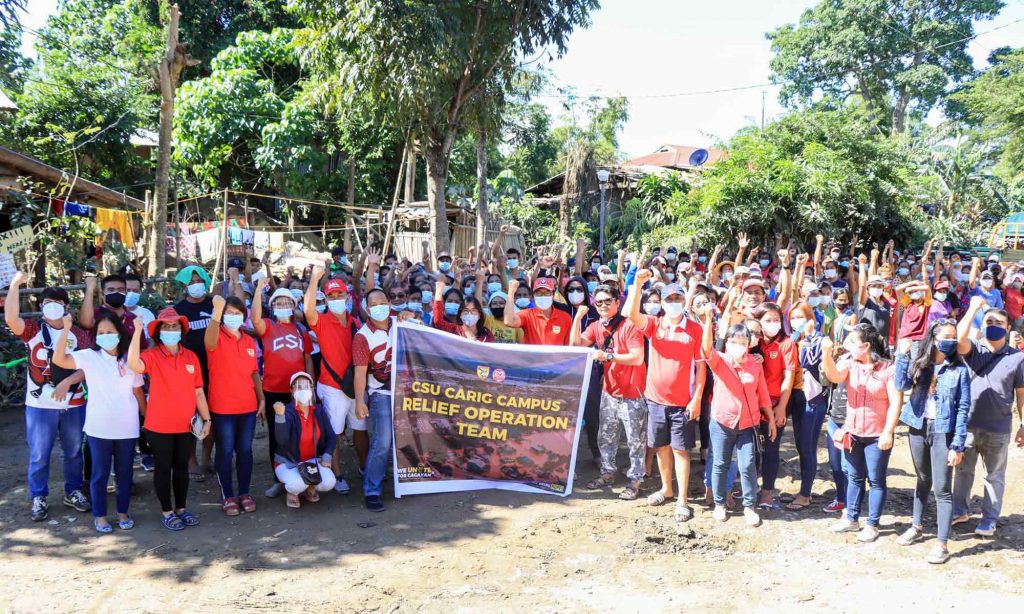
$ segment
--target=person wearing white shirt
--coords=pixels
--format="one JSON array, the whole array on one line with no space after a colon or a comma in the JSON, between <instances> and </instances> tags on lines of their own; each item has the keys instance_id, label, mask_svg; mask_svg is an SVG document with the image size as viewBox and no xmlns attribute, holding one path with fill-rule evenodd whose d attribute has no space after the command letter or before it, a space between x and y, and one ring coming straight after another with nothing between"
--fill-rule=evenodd
<instances>
[{"instance_id":1,"label":"person wearing white shirt","mask_svg":"<svg viewBox=\"0 0 1024 614\"><path fill-rule=\"evenodd\" d=\"M68 353L66 340L71 324L71 315L65 315L65 325L54 351L53 363L63 368L82 370L89 392L89 410L86 415L84 428L93 461L90 482L94 528L102 534L114 531L106 516L106 488L113 459L116 476L116 494L119 529L130 530L135 526L128 512L131 493L133 456L140 425L139 416L145 409L142 377L127 367L126 357L131 338L118 317L105 313L95 322L93 334L94 347Z\"/></svg>"}]
</instances>

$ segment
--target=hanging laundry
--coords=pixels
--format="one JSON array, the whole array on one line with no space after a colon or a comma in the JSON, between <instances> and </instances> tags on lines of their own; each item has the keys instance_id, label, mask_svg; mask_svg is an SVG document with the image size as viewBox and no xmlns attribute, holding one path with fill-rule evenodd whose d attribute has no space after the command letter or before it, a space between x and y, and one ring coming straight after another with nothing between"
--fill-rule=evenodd
<instances>
[{"instance_id":1,"label":"hanging laundry","mask_svg":"<svg viewBox=\"0 0 1024 614\"><path fill-rule=\"evenodd\" d=\"M277 254L284 253L284 234L280 232L271 232L270 235L269 247L271 252Z\"/></svg>"},{"instance_id":2,"label":"hanging laundry","mask_svg":"<svg viewBox=\"0 0 1024 614\"><path fill-rule=\"evenodd\" d=\"M254 237L255 233L251 230L243 229L241 232L241 244L252 247L254 244Z\"/></svg>"},{"instance_id":3,"label":"hanging laundry","mask_svg":"<svg viewBox=\"0 0 1024 614\"><path fill-rule=\"evenodd\" d=\"M242 245L242 230L239 228L233 226L228 228L228 236L230 245Z\"/></svg>"},{"instance_id":4,"label":"hanging laundry","mask_svg":"<svg viewBox=\"0 0 1024 614\"><path fill-rule=\"evenodd\" d=\"M91 211L91 207L77 203L68 201L64 205L64 216L71 216L90 217Z\"/></svg>"},{"instance_id":5,"label":"hanging laundry","mask_svg":"<svg viewBox=\"0 0 1024 614\"><path fill-rule=\"evenodd\" d=\"M265 253L269 250L270 244L270 233L263 231L254 231L254 238L253 249L254 255L258 258L262 258Z\"/></svg>"},{"instance_id":6,"label":"hanging laundry","mask_svg":"<svg viewBox=\"0 0 1024 614\"><path fill-rule=\"evenodd\" d=\"M222 247L222 231L214 229L204 231L194 235L198 247L200 259L203 261L215 260Z\"/></svg>"},{"instance_id":7,"label":"hanging laundry","mask_svg":"<svg viewBox=\"0 0 1024 614\"><path fill-rule=\"evenodd\" d=\"M96 216L95 221L103 233L103 236L97 238L97 245L102 244L103 238L111 230L115 231L117 237L126 248L135 248L135 243L131 213L124 211L99 208L95 208ZM71 207L73 203L67 203L65 210L67 211Z\"/></svg>"}]
</instances>

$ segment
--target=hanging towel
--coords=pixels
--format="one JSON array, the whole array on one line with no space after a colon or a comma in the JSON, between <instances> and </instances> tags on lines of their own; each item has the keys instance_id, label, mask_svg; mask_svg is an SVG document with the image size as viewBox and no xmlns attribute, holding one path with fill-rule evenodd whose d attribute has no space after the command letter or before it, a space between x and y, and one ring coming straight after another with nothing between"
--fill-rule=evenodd
<instances>
[{"instance_id":1,"label":"hanging towel","mask_svg":"<svg viewBox=\"0 0 1024 614\"><path fill-rule=\"evenodd\" d=\"M204 231L194 235L198 247L200 259L204 261L216 260L217 254L221 251L222 239L222 230L213 229Z\"/></svg>"},{"instance_id":2,"label":"hanging towel","mask_svg":"<svg viewBox=\"0 0 1024 614\"><path fill-rule=\"evenodd\" d=\"M96 222L105 236L109 230L115 230L116 236L126 248L135 248L135 243L131 216L130 212L108 209L96 208ZM97 245L102 244L103 236L97 238ZM65 210L71 207L73 203L67 203Z\"/></svg>"},{"instance_id":3,"label":"hanging towel","mask_svg":"<svg viewBox=\"0 0 1024 614\"><path fill-rule=\"evenodd\" d=\"M270 248L270 233L263 231L254 231L254 253L258 258L262 258L263 254Z\"/></svg>"},{"instance_id":4,"label":"hanging towel","mask_svg":"<svg viewBox=\"0 0 1024 614\"><path fill-rule=\"evenodd\" d=\"M64 206L64 216L73 216L90 217L91 207L77 203L68 201Z\"/></svg>"},{"instance_id":5,"label":"hanging towel","mask_svg":"<svg viewBox=\"0 0 1024 614\"><path fill-rule=\"evenodd\" d=\"M250 247L254 246L254 237L255 233L251 230L243 229L241 232L241 244Z\"/></svg>"},{"instance_id":6,"label":"hanging towel","mask_svg":"<svg viewBox=\"0 0 1024 614\"><path fill-rule=\"evenodd\" d=\"M242 229L232 226L228 228L229 245L242 245Z\"/></svg>"},{"instance_id":7,"label":"hanging towel","mask_svg":"<svg viewBox=\"0 0 1024 614\"><path fill-rule=\"evenodd\" d=\"M270 241L269 243L270 251L275 254L284 253L284 235L280 232L270 232Z\"/></svg>"}]
</instances>

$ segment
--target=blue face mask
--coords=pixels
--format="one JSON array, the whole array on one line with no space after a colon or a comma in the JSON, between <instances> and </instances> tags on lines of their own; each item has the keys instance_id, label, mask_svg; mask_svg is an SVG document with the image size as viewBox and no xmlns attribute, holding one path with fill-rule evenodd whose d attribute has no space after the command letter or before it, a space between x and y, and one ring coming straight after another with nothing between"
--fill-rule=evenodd
<instances>
[{"instance_id":1,"label":"blue face mask","mask_svg":"<svg viewBox=\"0 0 1024 614\"><path fill-rule=\"evenodd\" d=\"M598 282L594 281L588 281L587 284L588 291L592 294L595 292L598 285Z\"/></svg>"},{"instance_id":2,"label":"blue face mask","mask_svg":"<svg viewBox=\"0 0 1024 614\"><path fill-rule=\"evenodd\" d=\"M515 299L515 305L520 309L525 309L530 307L530 298L519 298Z\"/></svg>"},{"instance_id":3,"label":"blue face mask","mask_svg":"<svg viewBox=\"0 0 1024 614\"><path fill-rule=\"evenodd\" d=\"M108 351L117 347L120 340L118 333L104 333L96 335L96 344L101 348Z\"/></svg>"},{"instance_id":4,"label":"blue face mask","mask_svg":"<svg viewBox=\"0 0 1024 614\"><path fill-rule=\"evenodd\" d=\"M902 267L897 269L897 274L901 276L905 276L909 275L910 271L908 268Z\"/></svg>"},{"instance_id":5,"label":"blue face mask","mask_svg":"<svg viewBox=\"0 0 1024 614\"><path fill-rule=\"evenodd\" d=\"M274 316L280 321L286 321L290 319L292 315L292 310L285 308L275 308L273 311Z\"/></svg>"},{"instance_id":6,"label":"blue face mask","mask_svg":"<svg viewBox=\"0 0 1024 614\"><path fill-rule=\"evenodd\" d=\"M376 305L369 308L369 314L371 319L375 321L383 321L389 317L391 307L385 304L383 305Z\"/></svg>"},{"instance_id":7,"label":"blue face mask","mask_svg":"<svg viewBox=\"0 0 1024 614\"><path fill-rule=\"evenodd\" d=\"M502 284L499 282L489 282L487 285L487 289L489 293L493 293L498 292L502 290Z\"/></svg>"},{"instance_id":8,"label":"blue face mask","mask_svg":"<svg viewBox=\"0 0 1024 614\"><path fill-rule=\"evenodd\" d=\"M422 294L421 302L425 304L433 301L433 291L423 291Z\"/></svg>"},{"instance_id":9,"label":"blue face mask","mask_svg":"<svg viewBox=\"0 0 1024 614\"><path fill-rule=\"evenodd\" d=\"M507 267L509 270L514 269L518 267L519 263L517 258L508 258L507 263Z\"/></svg>"},{"instance_id":10,"label":"blue face mask","mask_svg":"<svg viewBox=\"0 0 1024 614\"><path fill-rule=\"evenodd\" d=\"M763 268L767 267L769 265L770 261L769 259L760 259L759 262L760 267Z\"/></svg>"},{"instance_id":11,"label":"blue face mask","mask_svg":"<svg viewBox=\"0 0 1024 614\"><path fill-rule=\"evenodd\" d=\"M446 302L444 306L446 315L456 315L458 311L462 304L455 302Z\"/></svg>"},{"instance_id":12,"label":"blue face mask","mask_svg":"<svg viewBox=\"0 0 1024 614\"><path fill-rule=\"evenodd\" d=\"M707 257L702 255L700 256L698 256L698 262L701 263L705 263L707 259Z\"/></svg>"},{"instance_id":13,"label":"blue face mask","mask_svg":"<svg viewBox=\"0 0 1024 614\"><path fill-rule=\"evenodd\" d=\"M127 291L125 299L124 306L130 308L137 306L140 299L140 294L132 291Z\"/></svg>"},{"instance_id":14,"label":"blue face mask","mask_svg":"<svg viewBox=\"0 0 1024 614\"><path fill-rule=\"evenodd\" d=\"M329 300L327 303L327 307L332 313L337 314L345 314L348 310L348 305L346 300L338 299L333 300Z\"/></svg>"},{"instance_id":15,"label":"blue face mask","mask_svg":"<svg viewBox=\"0 0 1024 614\"><path fill-rule=\"evenodd\" d=\"M423 308L421 303L417 302L408 303L406 308L410 311L417 313L421 313Z\"/></svg>"},{"instance_id":16,"label":"blue face mask","mask_svg":"<svg viewBox=\"0 0 1024 614\"><path fill-rule=\"evenodd\" d=\"M296 301L300 301L303 296L303 291L300 289L291 289L289 292Z\"/></svg>"},{"instance_id":17,"label":"blue face mask","mask_svg":"<svg viewBox=\"0 0 1024 614\"><path fill-rule=\"evenodd\" d=\"M408 303L399 303L401 304L396 304L392 305L392 309L397 312L403 311L403 310L407 309L408 305Z\"/></svg>"},{"instance_id":18,"label":"blue face mask","mask_svg":"<svg viewBox=\"0 0 1024 614\"><path fill-rule=\"evenodd\" d=\"M180 331L161 331L159 335L161 343L167 346L176 346L180 341L182 334Z\"/></svg>"},{"instance_id":19,"label":"blue face mask","mask_svg":"<svg viewBox=\"0 0 1024 614\"><path fill-rule=\"evenodd\" d=\"M444 261L440 261L442 262L439 262L439 268L441 272L445 272L446 273L450 270L451 266L451 262Z\"/></svg>"},{"instance_id":20,"label":"blue face mask","mask_svg":"<svg viewBox=\"0 0 1024 614\"><path fill-rule=\"evenodd\" d=\"M325 313L327 308L326 304L316 305L315 310L319 313Z\"/></svg>"},{"instance_id":21,"label":"blue face mask","mask_svg":"<svg viewBox=\"0 0 1024 614\"><path fill-rule=\"evenodd\" d=\"M954 339L950 340L937 340L936 346L940 353L947 357L954 357L957 351L957 340Z\"/></svg>"},{"instance_id":22,"label":"blue face mask","mask_svg":"<svg viewBox=\"0 0 1024 614\"><path fill-rule=\"evenodd\" d=\"M986 339L990 341L997 342L1003 339L1007 334L1007 330L1000 326L989 325L991 326L986 326L984 330Z\"/></svg>"},{"instance_id":23,"label":"blue face mask","mask_svg":"<svg viewBox=\"0 0 1024 614\"><path fill-rule=\"evenodd\" d=\"M229 329L234 331L240 329L244 321L244 316L240 314L227 314L223 316L223 324Z\"/></svg>"}]
</instances>

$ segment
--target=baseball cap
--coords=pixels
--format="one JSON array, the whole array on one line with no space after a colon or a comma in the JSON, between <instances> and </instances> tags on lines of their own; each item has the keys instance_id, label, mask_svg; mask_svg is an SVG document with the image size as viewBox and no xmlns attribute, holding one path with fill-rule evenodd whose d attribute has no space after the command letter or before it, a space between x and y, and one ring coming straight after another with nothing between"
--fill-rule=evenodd
<instances>
[{"instance_id":1,"label":"baseball cap","mask_svg":"<svg viewBox=\"0 0 1024 614\"><path fill-rule=\"evenodd\" d=\"M244 268L244 264L240 258L235 257L228 260L228 268L236 268L240 269Z\"/></svg>"},{"instance_id":2,"label":"baseball cap","mask_svg":"<svg viewBox=\"0 0 1024 614\"><path fill-rule=\"evenodd\" d=\"M751 288L755 287L764 290L764 285L762 279L759 277L751 277L744 282L742 289L745 291Z\"/></svg>"},{"instance_id":3,"label":"baseball cap","mask_svg":"<svg viewBox=\"0 0 1024 614\"><path fill-rule=\"evenodd\" d=\"M944 280L940 280L935 283L933 288L935 291L946 290L949 288L949 282Z\"/></svg>"},{"instance_id":4,"label":"baseball cap","mask_svg":"<svg viewBox=\"0 0 1024 614\"><path fill-rule=\"evenodd\" d=\"M553 293L554 293L556 289L555 284L555 279L548 277L539 277L534 281L533 288L536 292L537 289L545 289Z\"/></svg>"},{"instance_id":5,"label":"baseball cap","mask_svg":"<svg viewBox=\"0 0 1024 614\"><path fill-rule=\"evenodd\" d=\"M988 261L993 262L999 262L999 256L995 253L993 253L988 256Z\"/></svg>"},{"instance_id":6,"label":"baseball cap","mask_svg":"<svg viewBox=\"0 0 1024 614\"><path fill-rule=\"evenodd\" d=\"M597 274L601 282L617 280L617 276L611 271L610 267L606 265L603 265L597 269Z\"/></svg>"},{"instance_id":7,"label":"baseball cap","mask_svg":"<svg viewBox=\"0 0 1024 614\"><path fill-rule=\"evenodd\" d=\"M284 288L279 288L270 296L270 302L271 304L278 298L284 297L290 299L294 303L296 302L294 298L289 290Z\"/></svg>"},{"instance_id":8,"label":"baseball cap","mask_svg":"<svg viewBox=\"0 0 1024 614\"><path fill-rule=\"evenodd\" d=\"M981 272L979 277L982 278L986 278L991 279L994 277L992 271L986 270Z\"/></svg>"},{"instance_id":9,"label":"baseball cap","mask_svg":"<svg viewBox=\"0 0 1024 614\"><path fill-rule=\"evenodd\" d=\"M868 285L878 284L883 285L887 282L885 280L882 276L875 274L877 275L871 275L868 279Z\"/></svg>"},{"instance_id":10,"label":"baseball cap","mask_svg":"<svg viewBox=\"0 0 1024 614\"><path fill-rule=\"evenodd\" d=\"M661 298L665 299L673 295L685 296L685 293L682 287L678 284L673 283L665 286L661 289Z\"/></svg>"},{"instance_id":11,"label":"baseball cap","mask_svg":"<svg viewBox=\"0 0 1024 614\"><path fill-rule=\"evenodd\" d=\"M347 286L340 280L336 279L328 280L323 289L324 294L328 295L335 292L339 292L343 291L348 292Z\"/></svg>"},{"instance_id":12,"label":"baseball cap","mask_svg":"<svg viewBox=\"0 0 1024 614\"><path fill-rule=\"evenodd\" d=\"M289 386L293 385L297 379L304 377L308 379L312 385L314 383L312 378L307 372L302 371L294 373L290 378Z\"/></svg>"}]
</instances>

